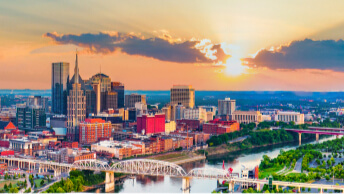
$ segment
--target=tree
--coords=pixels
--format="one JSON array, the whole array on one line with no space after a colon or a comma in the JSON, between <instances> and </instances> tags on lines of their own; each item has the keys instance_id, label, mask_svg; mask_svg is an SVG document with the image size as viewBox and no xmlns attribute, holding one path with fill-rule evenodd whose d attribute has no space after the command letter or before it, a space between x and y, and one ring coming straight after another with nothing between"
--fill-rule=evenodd
<instances>
[{"instance_id":1,"label":"tree","mask_svg":"<svg viewBox=\"0 0 344 194\"><path fill-rule=\"evenodd\" d=\"M44 185L44 180L42 179L40 183L40 186Z\"/></svg>"},{"instance_id":2,"label":"tree","mask_svg":"<svg viewBox=\"0 0 344 194\"><path fill-rule=\"evenodd\" d=\"M8 188L12 188L12 184L10 183L8 187Z\"/></svg>"},{"instance_id":3,"label":"tree","mask_svg":"<svg viewBox=\"0 0 344 194\"><path fill-rule=\"evenodd\" d=\"M27 180L25 178L24 182L24 186L26 189L27 185Z\"/></svg>"},{"instance_id":4,"label":"tree","mask_svg":"<svg viewBox=\"0 0 344 194\"><path fill-rule=\"evenodd\" d=\"M74 185L72 181L71 181L68 177L66 181L65 181L63 189L68 193L72 191L74 187Z\"/></svg>"},{"instance_id":5,"label":"tree","mask_svg":"<svg viewBox=\"0 0 344 194\"><path fill-rule=\"evenodd\" d=\"M60 186L56 191L56 193L66 193L66 191L64 191Z\"/></svg>"},{"instance_id":6,"label":"tree","mask_svg":"<svg viewBox=\"0 0 344 194\"><path fill-rule=\"evenodd\" d=\"M8 190L8 187L6 183L4 185L4 189L7 190Z\"/></svg>"}]
</instances>

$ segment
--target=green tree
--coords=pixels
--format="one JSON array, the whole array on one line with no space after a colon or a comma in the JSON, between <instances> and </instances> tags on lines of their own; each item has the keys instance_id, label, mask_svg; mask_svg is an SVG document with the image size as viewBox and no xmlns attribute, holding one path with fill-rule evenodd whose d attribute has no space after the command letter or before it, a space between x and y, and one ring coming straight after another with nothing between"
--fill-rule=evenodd
<instances>
[{"instance_id":1,"label":"green tree","mask_svg":"<svg viewBox=\"0 0 344 194\"><path fill-rule=\"evenodd\" d=\"M60 186L56 191L56 193L66 193L65 189L64 191Z\"/></svg>"},{"instance_id":2,"label":"green tree","mask_svg":"<svg viewBox=\"0 0 344 194\"><path fill-rule=\"evenodd\" d=\"M65 181L63 189L68 193L72 191L74 187L74 185L72 181L71 181L68 177L66 181Z\"/></svg>"},{"instance_id":3,"label":"green tree","mask_svg":"<svg viewBox=\"0 0 344 194\"><path fill-rule=\"evenodd\" d=\"M7 192L8 188L8 187L6 183L4 184L4 188Z\"/></svg>"},{"instance_id":4,"label":"green tree","mask_svg":"<svg viewBox=\"0 0 344 194\"><path fill-rule=\"evenodd\" d=\"M40 186L44 185L44 180L42 179L40 183Z\"/></svg>"}]
</instances>

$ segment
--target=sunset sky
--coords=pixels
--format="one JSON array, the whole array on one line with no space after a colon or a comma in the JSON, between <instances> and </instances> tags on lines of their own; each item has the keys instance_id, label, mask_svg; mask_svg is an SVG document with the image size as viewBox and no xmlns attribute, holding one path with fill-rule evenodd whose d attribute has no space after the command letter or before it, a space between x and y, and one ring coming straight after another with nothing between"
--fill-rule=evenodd
<instances>
[{"instance_id":1,"label":"sunset sky","mask_svg":"<svg viewBox=\"0 0 344 194\"><path fill-rule=\"evenodd\" d=\"M51 62L67 62L71 64L70 73L73 74L76 48L79 52L79 67L82 78L87 79L100 71L110 76L113 81L123 82L127 90L168 90L173 84L183 84L192 85L197 90L277 90L308 91L344 91L344 83L344 1L340 0L327 1L319 0L289 0L281 1L271 0L251 1L239 0L235 1L229 0L178 0L168 1L156 0L134 1L130 0L120 1L97 1L83 0L47 1L43 0L27 1L10 0L0 2L0 89L51 89Z\"/></svg>"}]
</instances>

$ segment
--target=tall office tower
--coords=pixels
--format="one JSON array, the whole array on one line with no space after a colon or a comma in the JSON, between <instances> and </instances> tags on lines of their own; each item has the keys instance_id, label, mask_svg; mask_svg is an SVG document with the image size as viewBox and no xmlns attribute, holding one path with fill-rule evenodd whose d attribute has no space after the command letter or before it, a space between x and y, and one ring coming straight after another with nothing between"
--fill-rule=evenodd
<instances>
[{"instance_id":1,"label":"tall office tower","mask_svg":"<svg viewBox=\"0 0 344 194\"><path fill-rule=\"evenodd\" d=\"M92 76L89 80L90 84L99 83L100 83L100 91L102 92L106 92L111 90L111 79L107 75L100 73L97 74Z\"/></svg>"},{"instance_id":2,"label":"tall office tower","mask_svg":"<svg viewBox=\"0 0 344 194\"><path fill-rule=\"evenodd\" d=\"M135 94L131 94L129 95L125 95L125 107L132 108L130 107L135 107L135 103L138 102L142 102L140 103L146 104L146 96L144 95Z\"/></svg>"},{"instance_id":3,"label":"tall office tower","mask_svg":"<svg viewBox=\"0 0 344 194\"><path fill-rule=\"evenodd\" d=\"M95 114L98 114L101 110L101 98L100 85L99 83L95 83L93 84L92 85L92 86L96 96L95 109Z\"/></svg>"},{"instance_id":4,"label":"tall office tower","mask_svg":"<svg viewBox=\"0 0 344 194\"><path fill-rule=\"evenodd\" d=\"M88 118L90 114L97 114L96 108L97 108L96 104L97 102L97 98L96 93L93 88L92 86L87 84L86 86L85 84L85 88L86 104L86 117Z\"/></svg>"},{"instance_id":5,"label":"tall office tower","mask_svg":"<svg viewBox=\"0 0 344 194\"><path fill-rule=\"evenodd\" d=\"M230 98L226 98L223 100L218 100L218 115L232 115L232 114L236 109L236 100L231 100Z\"/></svg>"},{"instance_id":6,"label":"tall office tower","mask_svg":"<svg viewBox=\"0 0 344 194\"><path fill-rule=\"evenodd\" d=\"M193 108L195 105L195 91L193 87L192 89L192 86L179 85L175 85L170 91L170 104L172 105L176 105L180 104L186 107L187 108Z\"/></svg>"},{"instance_id":7,"label":"tall office tower","mask_svg":"<svg viewBox=\"0 0 344 194\"><path fill-rule=\"evenodd\" d=\"M52 112L58 114L67 114L67 92L68 94L67 84L69 80L69 63L63 62L60 62L56 63L52 63L52 88L51 86L52 92Z\"/></svg>"},{"instance_id":8,"label":"tall office tower","mask_svg":"<svg viewBox=\"0 0 344 194\"><path fill-rule=\"evenodd\" d=\"M82 90L81 85L79 82L79 76L78 59L77 52L76 55L76 59L74 73L74 82L67 98L67 137L69 141L78 141L79 137L79 133L78 126L80 122L85 120L86 116L86 98L84 94L84 90Z\"/></svg>"},{"instance_id":9,"label":"tall office tower","mask_svg":"<svg viewBox=\"0 0 344 194\"><path fill-rule=\"evenodd\" d=\"M116 92L108 91L107 93L106 91L105 106L106 104L105 110L112 109L117 109L118 105L118 96Z\"/></svg>"},{"instance_id":10,"label":"tall office tower","mask_svg":"<svg viewBox=\"0 0 344 194\"><path fill-rule=\"evenodd\" d=\"M100 110L102 111L106 109L106 92L111 91L111 79L106 75L102 73L97 73L99 74L94 75L90 78L88 82L91 84L100 84Z\"/></svg>"},{"instance_id":11,"label":"tall office tower","mask_svg":"<svg viewBox=\"0 0 344 194\"><path fill-rule=\"evenodd\" d=\"M39 106L41 107L46 111L44 112L48 112L48 98L40 96L29 96L27 99L27 101L26 105L29 106Z\"/></svg>"},{"instance_id":12,"label":"tall office tower","mask_svg":"<svg viewBox=\"0 0 344 194\"><path fill-rule=\"evenodd\" d=\"M111 82L111 91L117 92L118 100L118 108L123 108L124 106L124 84L119 82Z\"/></svg>"}]
</instances>

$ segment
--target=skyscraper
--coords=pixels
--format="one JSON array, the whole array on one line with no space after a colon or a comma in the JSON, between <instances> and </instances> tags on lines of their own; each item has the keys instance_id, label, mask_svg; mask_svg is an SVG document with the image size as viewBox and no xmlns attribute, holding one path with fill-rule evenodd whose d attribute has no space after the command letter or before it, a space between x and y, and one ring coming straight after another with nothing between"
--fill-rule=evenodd
<instances>
[{"instance_id":1,"label":"skyscraper","mask_svg":"<svg viewBox=\"0 0 344 194\"><path fill-rule=\"evenodd\" d=\"M180 85L176 85L171 88L170 95L170 104L172 105L176 105L180 104L186 107L187 108L193 108L195 105L195 89L190 86Z\"/></svg>"},{"instance_id":2,"label":"skyscraper","mask_svg":"<svg viewBox=\"0 0 344 194\"><path fill-rule=\"evenodd\" d=\"M90 84L99 83L100 83L100 92L106 92L111 90L111 80L109 76L102 73L98 73L98 74L92 76L89 80Z\"/></svg>"},{"instance_id":3,"label":"skyscraper","mask_svg":"<svg viewBox=\"0 0 344 194\"><path fill-rule=\"evenodd\" d=\"M106 95L105 106L106 104L105 110L112 109L117 109L118 101L117 103L118 97L118 96L116 92L108 91L107 93L106 91Z\"/></svg>"},{"instance_id":4,"label":"skyscraper","mask_svg":"<svg viewBox=\"0 0 344 194\"><path fill-rule=\"evenodd\" d=\"M57 63L52 63L52 88L51 86L52 92L52 112L58 114L67 114L67 94L68 90L67 89L67 85L69 78L69 63L63 62L59 62Z\"/></svg>"},{"instance_id":5,"label":"skyscraper","mask_svg":"<svg viewBox=\"0 0 344 194\"><path fill-rule=\"evenodd\" d=\"M84 89L83 91L79 82L79 76L78 59L77 52L76 54L76 59L74 73L74 83L72 84L72 88L69 92L69 96L67 98L67 137L69 141L78 141L79 137L79 134L78 125L80 122L85 120L86 116L86 97L84 93Z\"/></svg>"},{"instance_id":6,"label":"skyscraper","mask_svg":"<svg viewBox=\"0 0 344 194\"><path fill-rule=\"evenodd\" d=\"M120 82L111 82L111 91L115 92L117 93L118 101L117 99L118 104L118 108L123 108L124 106L124 98L125 100L124 93L124 84Z\"/></svg>"},{"instance_id":7,"label":"skyscraper","mask_svg":"<svg viewBox=\"0 0 344 194\"><path fill-rule=\"evenodd\" d=\"M232 114L236 109L236 100L231 100L230 98L226 98L223 100L218 100L218 115L232 115Z\"/></svg>"}]
</instances>

